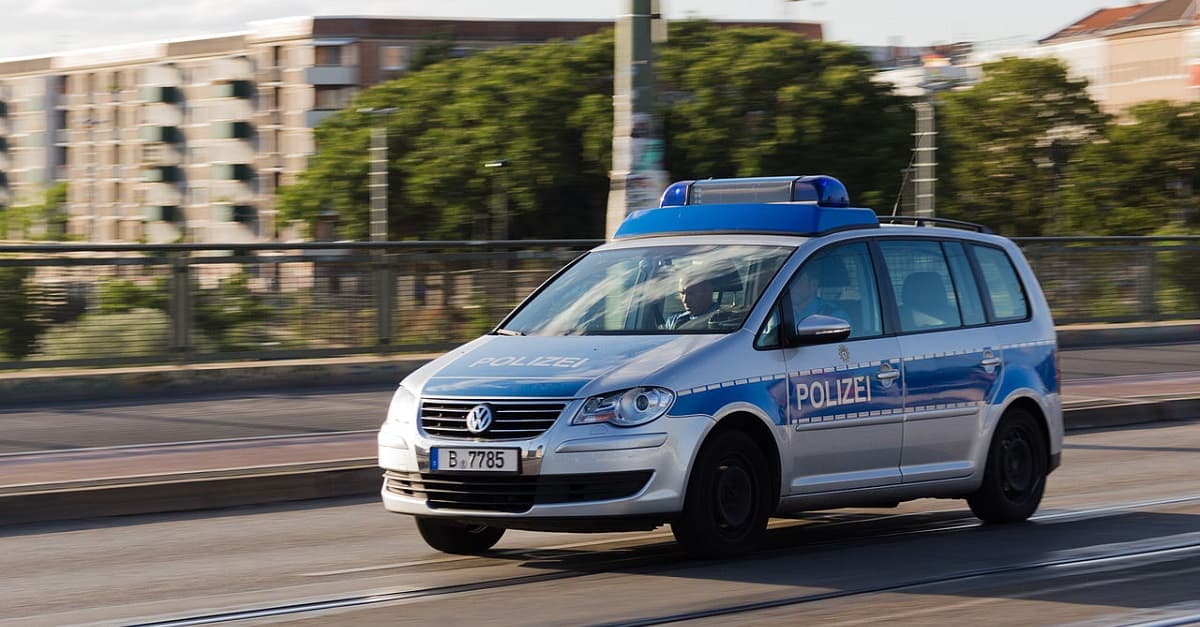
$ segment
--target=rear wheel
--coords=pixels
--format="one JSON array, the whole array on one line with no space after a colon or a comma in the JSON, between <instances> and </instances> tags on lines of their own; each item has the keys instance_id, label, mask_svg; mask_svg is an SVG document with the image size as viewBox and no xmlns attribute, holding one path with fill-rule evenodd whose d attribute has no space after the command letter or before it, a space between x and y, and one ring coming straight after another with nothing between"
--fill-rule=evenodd
<instances>
[{"instance_id":1,"label":"rear wheel","mask_svg":"<svg viewBox=\"0 0 1200 627\"><path fill-rule=\"evenodd\" d=\"M494 546L505 533L506 529L481 525L464 525L449 521L427 518L417 518L416 523L419 533L429 546L442 552L454 554L478 554L486 552Z\"/></svg>"},{"instance_id":2,"label":"rear wheel","mask_svg":"<svg viewBox=\"0 0 1200 627\"><path fill-rule=\"evenodd\" d=\"M771 505L770 487L773 483L768 476L768 466L762 452L749 436L739 431L727 431L718 434L705 443L698 455L688 484L684 508L677 520L672 523L672 530L676 539L687 552L698 557L725 557L743 554L753 550L765 532Z\"/></svg>"},{"instance_id":3,"label":"rear wheel","mask_svg":"<svg viewBox=\"0 0 1200 627\"><path fill-rule=\"evenodd\" d=\"M1046 444L1036 419L1027 411L1013 407L1003 416L995 432L989 449L983 482L978 491L967 498L971 511L986 523L1006 523L1024 521L1037 510L1043 495L1048 468Z\"/></svg>"}]
</instances>

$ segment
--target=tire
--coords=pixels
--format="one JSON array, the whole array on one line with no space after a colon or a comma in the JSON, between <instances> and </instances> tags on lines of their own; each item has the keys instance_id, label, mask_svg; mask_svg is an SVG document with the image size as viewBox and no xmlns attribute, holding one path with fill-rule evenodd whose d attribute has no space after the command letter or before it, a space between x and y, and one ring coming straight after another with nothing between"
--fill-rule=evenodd
<instances>
[{"instance_id":1,"label":"tire","mask_svg":"<svg viewBox=\"0 0 1200 627\"><path fill-rule=\"evenodd\" d=\"M1048 455L1041 429L1036 419L1028 411L1014 408L1006 412L996 429L989 448L983 481L978 491L966 498L971 511L985 523L1012 523L1026 520L1037 510L1043 495L1048 468Z\"/></svg>"},{"instance_id":2,"label":"tire","mask_svg":"<svg viewBox=\"0 0 1200 627\"><path fill-rule=\"evenodd\" d=\"M720 558L741 555L752 551L765 533L773 499L768 491L773 482L768 475L768 467L763 453L748 435L739 431L726 431L717 434L704 444L697 458L688 483L683 511L672 524L672 531L677 541L685 551L698 558Z\"/></svg>"},{"instance_id":3,"label":"tire","mask_svg":"<svg viewBox=\"0 0 1200 627\"><path fill-rule=\"evenodd\" d=\"M464 525L449 521L427 518L416 518L416 524L420 535L430 547L445 553L473 555L485 553L495 545L505 533L506 529L481 525Z\"/></svg>"}]
</instances>

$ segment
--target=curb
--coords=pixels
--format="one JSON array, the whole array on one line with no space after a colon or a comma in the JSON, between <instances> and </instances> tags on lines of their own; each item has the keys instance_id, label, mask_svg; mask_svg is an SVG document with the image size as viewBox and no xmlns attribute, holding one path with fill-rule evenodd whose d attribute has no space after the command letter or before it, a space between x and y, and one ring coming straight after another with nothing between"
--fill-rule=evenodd
<instances>
[{"instance_id":1,"label":"curb","mask_svg":"<svg viewBox=\"0 0 1200 627\"><path fill-rule=\"evenodd\" d=\"M1057 326L1056 333L1060 349L1096 348L1148 344L1180 342L1194 342L1200 335L1200 322L1187 320L1183 321L1166 321L1155 323L1134 323Z\"/></svg>"},{"instance_id":2,"label":"curb","mask_svg":"<svg viewBox=\"0 0 1200 627\"><path fill-rule=\"evenodd\" d=\"M0 529L8 525L142 514L192 511L358 495L380 491L382 472L371 461L371 466L349 463L343 468L185 480L147 481L135 484L38 491L0 497Z\"/></svg>"},{"instance_id":3,"label":"curb","mask_svg":"<svg viewBox=\"0 0 1200 627\"><path fill-rule=\"evenodd\" d=\"M103 400L208 394L215 391L228 392L260 391L273 389L375 385L393 385L443 352L394 356L365 355L333 358L285 359L274 361L221 362L124 367L83 370L48 369L44 370L4 371L0 381L0 399L9 404L33 403L50 401ZM1095 348L1177 342L1195 342L1200 335L1200 321L1185 320L1148 323L1073 325L1057 327L1059 349Z\"/></svg>"},{"instance_id":4,"label":"curb","mask_svg":"<svg viewBox=\"0 0 1200 627\"><path fill-rule=\"evenodd\" d=\"M391 358L348 358L204 364L172 365L63 372L53 370L4 374L0 379L0 398L11 404L43 402L47 401L100 400L205 394L220 392L258 391L282 388L301 388L373 385L395 385L403 378L441 354L425 354Z\"/></svg>"},{"instance_id":5,"label":"curb","mask_svg":"<svg viewBox=\"0 0 1200 627\"><path fill-rule=\"evenodd\" d=\"M371 459L345 461L309 469L274 468L225 476L220 474L183 479L170 475L159 478L146 478L138 483L79 486L32 486L30 491L0 494L0 528L11 525L140 514L178 512L377 494L381 490L382 472ZM1200 397L1075 409L1064 413L1064 427L1069 431L1137 425L1155 422L1184 421L1200 418Z\"/></svg>"}]
</instances>

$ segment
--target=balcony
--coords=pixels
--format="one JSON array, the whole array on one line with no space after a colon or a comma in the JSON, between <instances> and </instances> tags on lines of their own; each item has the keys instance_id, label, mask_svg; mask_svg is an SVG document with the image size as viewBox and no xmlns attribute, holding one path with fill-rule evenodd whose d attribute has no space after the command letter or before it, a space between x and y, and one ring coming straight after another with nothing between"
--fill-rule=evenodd
<instances>
[{"instance_id":1,"label":"balcony","mask_svg":"<svg viewBox=\"0 0 1200 627\"><path fill-rule=\"evenodd\" d=\"M227 180L248 181L253 179L254 174L253 169L249 164L241 163L213 163L212 168L211 175L214 180Z\"/></svg>"},{"instance_id":2,"label":"balcony","mask_svg":"<svg viewBox=\"0 0 1200 627\"><path fill-rule=\"evenodd\" d=\"M142 170L142 180L146 182L153 182L174 183L182 180L183 176L182 170L178 166L170 165L157 165L159 166L144 167Z\"/></svg>"},{"instance_id":3,"label":"balcony","mask_svg":"<svg viewBox=\"0 0 1200 627\"><path fill-rule=\"evenodd\" d=\"M312 66L305 69L305 82L312 85L322 86L357 85L357 68L349 66Z\"/></svg>"},{"instance_id":4,"label":"balcony","mask_svg":"<svg viewBox=\"0 0 1200 627\"><path fill-rule=\"evenodd\" d=\"M218 139L248 139L253 137L254 131L253 127L249 122L243 121L220 121L211 124L211 137Z\"/></svg>"},{"instance_id":5,"label":"balcony","mask_svg":"<svg viewBox=\"0 0 1200 627\"><path fill-rule=\"evenodd\" d=\"M280 126L282 123L282 112L278 109L269 109L271 110L262 111L257 114L260 126Z\"/></svg>"},{"instance_id":6,"label":"balcony","mask_svg":"<svg viewBox=\"0 0 1200 627\"><path fill-rule=\"evenodd\" d=\"M233 80L219 81L213 83L211 94L213 97L224 98L232 98L249 99L253 94L253 84L251 81L242 79L231 79Z\"/></svg>"},{"instance_id":7,"label":"balcony","mask_svg":"<svg viewBox=\"0 0 1200 627\"><path fill-rule=\"evenodd\" d=\"M142 208L142 215L145 220L151 222L179 222L182 218L182 212L180 207L176 205L151 205Z\"/></svg>"},{"instance_id":8,"label":"balcony","mask_svg":"<svg viewBox=\"0 0 1200 627\"><path fill-rule=\"evenodd\" d=\"M152 143L180 143L183 139L183 135L179 128L174 126L144 126L140 128L139 134L142 140Z\"/></svg>"},{"instance_id":9,"label":"balcony","mask_svg":"<svg viewBox=\"0 0 1200 627\"><path fill-rule=\"evenodd\" d=\"M334 109L315 109L306 111L305 118L307 127L311 128L315 128L325 119L337 113L340 110Z\"/></svg>"},{"instance_id":10,"label":"balcony","mask_svg":"<svg viewBox=\"0 0 1200 627\"><path fill-rule=\"evenodd\" d=\"M149 165L178 165L182 163L183 155L176 145L166 144L145 144L142 148L142 163Z\"/></svg>"},{"instance_id":11,"label":"balcony","mask_svg":"<svg viewBox=\"0 0 1200 627\"><path fill-rule=\"evenodd\" d=\"M277 67L260 68L256 73L256 80L261 83L278 83L282 81L282 75L281 68Z\"/></svg>"},{"instance_id":12,"label":"balcony","mask_svg":"<svg viewBox=\"0 0 1200 627\"><path fill-rule=\"evenodd\" d=\"M252 222L255 218L257 212L253 205L245 204L235 204L219 203L211 205L211 220L217 222L228 222L245 223Z\"/></svg>"},{"instance_id":13,"label":"balcony","mask_svg":"<svg viewBox=\"0 0 1200 627\"><path fill-rule=\"evenodd\" d=\"M144 86L139 89L140 100L150 103L161 103L176 104L182 102L182 91L177 87L168 85L166 86Z\"/></svg>"}]
</instances>

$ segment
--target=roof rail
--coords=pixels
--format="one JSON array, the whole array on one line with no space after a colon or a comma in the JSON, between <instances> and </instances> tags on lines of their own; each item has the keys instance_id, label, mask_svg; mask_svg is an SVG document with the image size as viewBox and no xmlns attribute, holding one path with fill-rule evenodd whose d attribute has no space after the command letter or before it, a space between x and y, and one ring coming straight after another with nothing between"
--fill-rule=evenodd
<instances>
[{"instance_id":1,"label":"roof rail","mask_svg":"<svg viewBox=\"0 0 1200 627\"><path fill-rule=\"evenodd\" d=\"M890 224L912 224L916 226L942 226L967 230L983 233L994 233L989 227L976 223L965 221L944 218L909 216L879 216L879 221L881 225Z\"/></svg>"}]
</instances>

